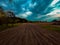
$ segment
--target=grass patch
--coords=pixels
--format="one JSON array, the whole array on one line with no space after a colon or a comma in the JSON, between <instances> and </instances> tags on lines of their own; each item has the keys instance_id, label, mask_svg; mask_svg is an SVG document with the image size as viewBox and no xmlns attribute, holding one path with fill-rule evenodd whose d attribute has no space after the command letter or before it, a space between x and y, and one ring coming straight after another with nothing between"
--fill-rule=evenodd
<instances>
[{"instance_id":1,"label":"grass patch","mask_svg":"<svg viewBox=\"0 0 60 45\"><path fill-rule=\"evenodd\" d=\"M41 24L40 26L45 29L52 30L60 31L60 26L56 25L57 26L51 25L45 25Z\"/></svg>"},{"instance_id":2,"label":"grass patch","mask_svg":"<svg viewBox=\"0 0 60 45\"><path fill-rule=\"evenodd\" d=\"M13 24L7 24L9 25L5 24L0 25L0 31L2 31L6 29L18 26L20 23L17 23Z\"/></svg>"}]
</instances>

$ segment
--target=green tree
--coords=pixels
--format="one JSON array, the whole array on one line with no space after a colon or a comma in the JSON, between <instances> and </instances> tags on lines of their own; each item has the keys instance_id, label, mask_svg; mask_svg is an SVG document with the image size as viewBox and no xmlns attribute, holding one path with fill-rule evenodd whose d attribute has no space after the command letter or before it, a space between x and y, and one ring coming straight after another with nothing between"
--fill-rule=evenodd
<instances>
[{"instance_id":1,"label":"green tree","mask_svg":"<svg viewBox=\"0 0 60 45\"><path fill-rule=\"evenodd\" d=\"M3 18L6 16L2 7L1 5L0 10L0 25L3 24Z\"/></svg>"}]
</instances>

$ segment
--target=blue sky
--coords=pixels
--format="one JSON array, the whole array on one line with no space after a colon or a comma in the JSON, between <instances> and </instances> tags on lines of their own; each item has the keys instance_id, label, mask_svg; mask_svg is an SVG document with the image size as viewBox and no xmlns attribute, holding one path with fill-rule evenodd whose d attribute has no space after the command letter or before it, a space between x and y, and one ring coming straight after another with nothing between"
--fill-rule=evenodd
<instances>
[{"instance_id":1,"label":"blue sky","mask_svg":"<svg viewBox=\"0 0 60 45\"><path fill-rule=\"evenodd\" d=\"M0 0L0 6L2 6L4 10L9 11L10 10L14 12L17 17L24 18L28 20L37 21L51 21L55 19L59 20L60 14L60 0Z\"/></svg>"}]
</instances>

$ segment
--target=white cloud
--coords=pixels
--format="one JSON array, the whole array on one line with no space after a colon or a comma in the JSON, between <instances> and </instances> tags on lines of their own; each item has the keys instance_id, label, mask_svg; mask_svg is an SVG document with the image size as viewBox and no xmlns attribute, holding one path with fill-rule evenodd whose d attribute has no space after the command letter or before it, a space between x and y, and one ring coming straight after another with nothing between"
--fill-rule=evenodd
<instances>
[{"instance_id":1,"label":"white cloud","mask_svg":"<svg viewBox=\"0 0 60 45\"><path fill-rule=\"evenodd\" d=\"M26 9L22 7L22 10L25 11Z\"/></svg>"},{"instance_id":2,"label":"white cloud","mask_svg":"<svg viewBox=\"0 0 60 45\"><path fill-rule=\"evenodd\" d=\"M37 4L36 2L33 4L30 3L29 6L30 7L34 8Z\"/></svg>"},{"instance_id":3,"label":"white cloud","mask_svg":"<svg viewBox=\"0 0 60 45\"><path fill-rule=\"evenodd\" d=\"M60 1L60 0L54 0L53 0L51 4L49 4L47 8L46 8L44 12L46 12L47 11L49 7L55 7L55 4L59 1Z\"/></svg>"},{"instance_id":4,"label":"white cloud","mask_svg":"<svg viewBox=\"0 0 60 45\"><path fill-rule=\"evenodd\" d=\"M33 12L27 11L29 12L26 12L27 15L29 15Z\"/></svg>"},{"instance_id":5,"label":"white cloud","mask_svg":"<svg viewBox=\"0 0 60 45\"><path fill-rule=\"evenodd\" d=\"M53 11L52 11L45 16L52 16L49 18L46 19L55 18L56 18L60 17L60 9L56 8L54 8ZM59 0L53 0L53 1L50 5L50 6L54 6Z\"/></svg>"},{"instance_id":6,"label":"white cloud","mask_svg":"<svg viewBox=\"0 0 60 45\"><path fill-rule=\"evenodd\" d=\"M18 15L22 18L26 18L32 14L32 12L28 11L26 12Z\"/></svg>"},{"instance_id":7,"label":"white cloud","mask_svg":"<svg viewBox=\"0 0 60 45\"><path fill-rule=\"evenodd\" d=\"M54 9L54 11L52 11L52 12L45 15L40 15L40 14L35 18L38 19L43 17L47 17L48 18L44 19L45 20L53 18L57 18L60 17L60 9Z\"/></svg>"},{"instance_id":8,"label":"white cloud","mask_svg":"<svg viewBox=\"0 0 60 45\"><path fill-rule=\"evenodd\" d=\"M44 17L48 17L49 15L49 17L53 16L48 14L46 15L37 14L39 15L36 17L38 19Z\"/></svg>"},{"instance_id":9,"label":"white cloud","mask_svg":"<svg viewBox=\"0 0 60 45\"><path fill-rule=\"evenodd\" d=\"M50 6L54 6L59 0L53 0L53 1L50 5Z\"/></svg>"},{"instance_id":10,"label":"white cloud","mask_svg":"<svg viewBox=\"0 0 60 45\"><path fill-rule=\"evenodd\" d=\"M46 15L52 15L56 14L60 12L60 9L53 9L55 10L50 13Z\"/></svg>"},{"instance_id":11,"label":"white cloud","mask_svg":"<svg viewBox=\"0 0 60 45\"><path fill-rule=\"evenodd\" d=\"M45 16L49 16L50 15L52 17L48 17L44 20L53 19L51 18L56 18L60 17L60 9L55 9L55 10Z\"/></svg>"},{"instance_id":12,"label":"white cloud","mask_svg":"<svg viewBox=\"0 0 60 45\"><path fill-rule=\"evenodd\" d=\"M0 4L5 7L6 7L8 6L4 3Z\"/></svg>"}]
</instances>

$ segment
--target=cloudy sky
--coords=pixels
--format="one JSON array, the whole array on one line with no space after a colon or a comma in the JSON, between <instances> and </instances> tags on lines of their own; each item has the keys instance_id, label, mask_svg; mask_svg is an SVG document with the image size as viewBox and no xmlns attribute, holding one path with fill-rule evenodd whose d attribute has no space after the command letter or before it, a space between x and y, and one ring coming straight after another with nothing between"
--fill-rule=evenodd
<instances>
[{"instance_id":1,"label":"cloudy sky","mask_svg":"<svg viewBox=\"0 0 60 45\"><path fill-rule=\"evenodd\" d=\"M51 21L56 19L59 20L60 14L60 0L0 0L0 6L2 6L4 10L8 11L9 10L13 11L17 17L24 18L28 20L37 21Z\"/></svg>"}]
</instances>

